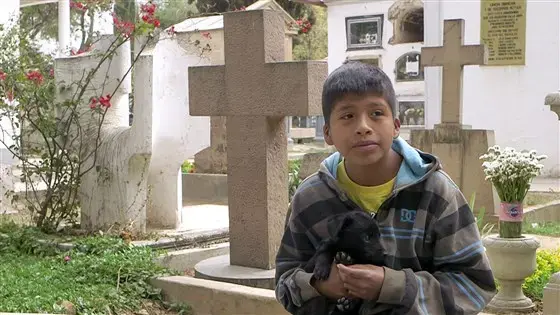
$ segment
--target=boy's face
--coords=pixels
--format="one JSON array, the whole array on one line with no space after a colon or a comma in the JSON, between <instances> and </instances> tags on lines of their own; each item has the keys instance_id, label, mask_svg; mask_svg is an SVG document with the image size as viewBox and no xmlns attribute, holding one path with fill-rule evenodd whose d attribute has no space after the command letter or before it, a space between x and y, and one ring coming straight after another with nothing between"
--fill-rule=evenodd
<instances>
[{"instance_id":1,"label":"boy's face","mask_svg":"<svg viewBox=\"0 0 560 315\"><path fill-rule=\"evenodd\" d=\"M390 107L386 101L381 97L370 95L363 96L355 95L349 95L334 104L329 121L324 128L325 142L330 145L334 145L339 152L344 156L348 163L356 165L365 166L375 164L382 160L387 156L391 149L393 138L399 134L400 125L400 121L392 115Z\"/></svg>"}]
</instances>

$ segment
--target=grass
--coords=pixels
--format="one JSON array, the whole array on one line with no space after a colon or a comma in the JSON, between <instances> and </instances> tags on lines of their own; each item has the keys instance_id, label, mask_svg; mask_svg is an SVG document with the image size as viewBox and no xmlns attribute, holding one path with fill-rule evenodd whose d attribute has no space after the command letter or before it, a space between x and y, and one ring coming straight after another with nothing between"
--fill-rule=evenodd
<instances>
[{"instance_id":1,"label":"grass","mask_svg":"<svg viewBox=\"0 0 560 315\"><path fill-rule=\"evenodd\" d=\"M524 201L524 206L527 207L545 204L556 200L560 200L560 192L529 192L526 197Z\"/></svg>"},{"instance_id":2,"label":"grass","mask_svg":"<svg viewBox=\"0 0 560 315\"><path fill-rule=\"evenodd\" d=\"M554 237L560 237L560 223L558 222L535 223L525 222L523 226L523 234L531 234L547 236Z\"/></svg>"},{"instance_id":3,"label":"grass","mask_svg":"<svg viewBox=\"0 0 560 315\"><path fill-rule=\"evenodd\" d=\"M1 224L0 232L0 272L0 312L64 313L69 305L75 309L77 314L133 314L139 310L146 300L158 303L162 312L156 314L188 314L191 310L185 305L170 305L163 302L159 291L148 283L154 277L173 274L174 273L157 265L154 260L158 252L148 248L128 246L122 239L115 237L88 237L77 240L75 249L65 252L60 251L53 246L36 242L41 234L32 228L22 228L13 224ZM175 313L164 313L171 310Z\"/></svg>"}]
</instances>

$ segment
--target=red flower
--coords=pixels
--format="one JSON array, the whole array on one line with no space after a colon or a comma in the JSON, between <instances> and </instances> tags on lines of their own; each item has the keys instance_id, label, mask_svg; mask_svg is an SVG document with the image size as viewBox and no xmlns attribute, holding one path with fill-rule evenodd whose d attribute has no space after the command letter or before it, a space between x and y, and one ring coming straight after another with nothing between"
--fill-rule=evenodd
<instances>
[{"instance_id":1,"label":"red flower","mask_svg":"<svg viewBox=\"0 0 560 315\"><path fill-rule=\"evenodd\" d=\"M87 10L87 6L84 3L72 0L70 2L70 8L72 8L76 9L80 11L85 11Z\"/></svg>"},{"instance_id":2,"label":"red flower","mask_svg":"<svg viewBox=\"0 0 560 315\"><path fill-rule=\"evenodd\" d=\"M95 109L97 106L98 101L97 98L93 97L92 98L90 101L90 104L89 105L90 109Z\"/></svg>"},{"instance_id":3,"label":"red flower","mask_svg":"<svg viewBox=\"0 0 560 315\"><path fill-rule=\"evenodd\" d=\"M0 81L4 81L6 79L7 75L7 74L0 70Z\"/></svg>"},{"instance_id":4,"label":"red flower","mask_svg":"<svg viewBox=\"0 0 560 315\"><path fill-rule=\"evenodd\" d=\"M148 2L148 3L141 5L141 16L142 20L146 23L151 24L155 27L159 27L161 23L160 23L159 19L155 18L156 5L151 1Z\"/></svg>"},{"instance_id":5,"label":"red flower","mask_svg":"<svg viewBox=\"0 0 560 315\"><path fill-rule=\"evenodd\" d=\"M71 260L70 256L65 256L64 259L65 263L67 263Z\"/></svg>"},{"instance_id":6,"label":"red flower","mask_svg":"<svg viewBox=\"0 0 560 315\"><path fill-rule=\"evenodd\" d=\"M42 83L44 79L42 74L38 71L31 71L26 74L27 79L33 81L34 83L38 85L42 84Z\"/></svg>"},{"instance_id":7,"label":"red flower","mask_svg":"<svg viewBox=\"0 0 560 315\"><path fill-rule=\"evenodd\" d=\"M212 38L210 32L202 32L201 35L206 38L209 39L211 39Z\"/></svg>"},{"instance_id":8,"label":"red flower","mask_svg":"<svg viewBox=\"0 0 560 315\"><path fill-rule=\"evenodd\" d=\"M141 5L141 12L146 14L148 15L152 15L154 14L156 9L156 5L151 1L148 2L148 3Z\"/></svg>"},{"instance_id":9,"label":"red flower","mask_svg":"<svg viewBox=\"0 0 560 315\"><path fill-rule=\"evenodd\" d=\"M122 35L126 37L130 37L133 32L134 32L135 26L134 24L128 21L123 21L118 18L114 12L113 15L113 20L114 24L117 29Z\"/></svg>"},{"instance_id":10,"label":"red flower","mask_svg":"<svg viewBox=\"0 0 560 315\"><path fill-rule=\"evenodd\" d=\"M101 106L108 108L111 107L111 102L110 104L111 97L112 96L108 94L105 96L103 96L99 98L99 103L100 101Z\"/></svg>"},{"instance_id":11,"label":"red flower","mask_svg":"<svg viewBox=\"0 0 560 315\"><path fill-rule=\"evenodd\" d=\"M167 31L168 34L170 35L174 35L178 32L175 31L175 27L173 26L171 26Z\"/></svg>"},{"instance_id":12,"label":"red flower","mask_svg":"<svg viewBox=\"0 0 560 315\"><path fill-rule=\"evenodd\" d=\"M7 91L6 94L6 96L9 102L12 102L14 99L14 95L12 91Z\"/></svg>"}]
</instances>

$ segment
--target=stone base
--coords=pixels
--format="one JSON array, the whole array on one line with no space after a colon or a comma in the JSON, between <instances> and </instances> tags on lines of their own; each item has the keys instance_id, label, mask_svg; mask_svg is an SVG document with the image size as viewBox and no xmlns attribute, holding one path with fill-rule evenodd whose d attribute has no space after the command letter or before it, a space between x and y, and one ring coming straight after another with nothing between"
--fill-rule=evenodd
<instances>
[{"instance_id":1,"label":"stone base","mask_svg":"<svg viewBox=\"0 0 560 315\"><path fill-rule=\"evenodd\" d=\"M474 193L476 196L474 210L477 215L480 208L486 209L485 216L485 222L496 223L495 209L499 208L499 198L492 184L485 180L485 175L482 166L483 161L479 157L487 152L488 148L495 144L494 134L493 130L476 130L464 125L451 125L441 124L435 126L433 130L411 130L410 139L411 145L422 151L434 154L440 159L443 169L458 186L468 201Z\"/></svg>"},{"instance_id":2,"label":"stone base","mask_svg":"<svg viewBox=\"0 0 560 315\"><path fill-rule=\"evenodd\" d=\"M183 205L194 204L211 204L228 205L228 195L227 174L217 174L195 173L182 173L182 191Z\"/></svg>"},{"instance_id":3,"label":"stone base","mask_svg":"<svg viewBox=\"0 0 560 315\"><path fill-rule=\"evenodd\" d=\"M230 262L230 257L229 254L206 259L195 265L195 278L218 281L258 288L274 290L275 285L274 281L275 269L267 270L231 265Z\"/></svg>"},{"instance_id":4,"label":"stone base","mask_svg":"<svg viewBox=\"0 0 560 315\"><path fill-rule=\"evenodd\" d=\"M500 296L499 292L490 302L486 307L486 310L493 312L531 312L535 306L531 299L526 297L516 300L508 299L510 298Z\"/></svg>"},{"instance_id":5,"label":"stone base","mask_svg":"<svg viewBox=\"0 0 560 315\"><path fill-rule=\"evenodd\" d=\"M180 276L173 276L154 279L150 281L152 285L161 289L165 300L171 302L182 302L191 306L194 314L207 315L205 314L220 315L243 314L262 315L260 314L273 315L290 315L275 298L275 294L273 290L268 290L232 284Z\"/></svg>"},{"instance_id":6,"label":"stone base","mask_svg":"<svg viewBox=\"0 0 560 315\"><path fill-rule=\"evenodd\" d=\"M220 244L215 244L205 247L190 248L176 251L172 251L157 257L156 261L159 265L169 269L181 272L189 269L193 269L196 264L206 259L222 255L229 253L229 243L218 243Z\"/></svg>"}]
</instances>

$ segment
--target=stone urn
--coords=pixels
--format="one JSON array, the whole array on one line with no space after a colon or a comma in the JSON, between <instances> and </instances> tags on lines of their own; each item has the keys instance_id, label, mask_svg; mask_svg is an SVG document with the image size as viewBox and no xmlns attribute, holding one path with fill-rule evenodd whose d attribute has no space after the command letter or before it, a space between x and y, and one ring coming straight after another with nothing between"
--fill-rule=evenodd
<instances>
[{"instance_id":1,"label":"stone urn","mask_svg":"<svg viewBox=\"0 0 560 315\"><path fill-rule=\"evenodd\" d=\"M536 269L536 250L540 247L540 243L536 238L528 236L524 236L517 238L502 238L497 235L489 235L482 240L495 278L498 280L500 287L496 295L487 306L488 309L494 311L530 311L534 306L532 300L525 296L522 290L522 286L526 278L532 275Z\"/></svg>"}]
</instances>

